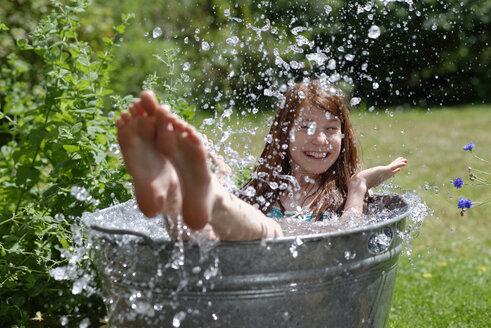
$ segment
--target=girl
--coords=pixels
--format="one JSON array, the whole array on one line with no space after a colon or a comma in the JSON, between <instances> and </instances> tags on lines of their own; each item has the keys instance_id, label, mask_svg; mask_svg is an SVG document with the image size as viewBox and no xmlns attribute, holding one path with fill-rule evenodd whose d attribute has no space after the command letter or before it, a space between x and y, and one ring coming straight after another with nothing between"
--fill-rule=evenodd
<instances>
[{"instance_id":1,"label":"girl","mask_svg":"<svg viewBox=\"0 0 491 328\"><path fill-rule=\"evenodd\" d=\"M368 189L379 184L400 170L408 162L403 158L399 158L386 167L377 167L359 172L361 165L357 152L355 134L349 118L349 106L346 98L340 90L319 80L308 83L298 83L285 94L284 103L277 111L270 132L273 142L267 143L260 157L252 178L245 186L245 190L256 191L253 196L243 198L253 204L259 204L262 211L270 216L280 217L289 212L307 211L306 219L321 220L334 213L345 218L350 214L362 214L363 199Z\"/></svg>"},{"instance_id":2,"label":"girl","mask_svg":"<svg viewBox=\"0 0 491 328\"><path fill-rule=\"evenodd\" d=\"M167 105L159 105L152 91L144 91L141 95L117 121L118 139L126 166L133 179L136 199L140 209L146 216L153 217L161 213L175 222L180 214L187 226L194 230L207 229L219 239L231 241L278 237L284 236L281 228L277 222L266 215L275 216L286 211L296 210L300 207L310 212L316 220L322 219L327 212L338 212L344 221L363 213L364 198L368 190L390 177L406 165L406 160L400 157L390 164L360 171L353 132L348 116L348 107L343 95L338 89L316 80L309 83L299 83L286 93L284 105L279 107L271 129L272 143L267 143L254 171L253 177L244 188L240 199L226 190L208 167L207 160L209 155L198 132L192 127L172 113ZM223 162L214 157L214 163L220 168L227 168Z\"/></svg>"}]
</instances>

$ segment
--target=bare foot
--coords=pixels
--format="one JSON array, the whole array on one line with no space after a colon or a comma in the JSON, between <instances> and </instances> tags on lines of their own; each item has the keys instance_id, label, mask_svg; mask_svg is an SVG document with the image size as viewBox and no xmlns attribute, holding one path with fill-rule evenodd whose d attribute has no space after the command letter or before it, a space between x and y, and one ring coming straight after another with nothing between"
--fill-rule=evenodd
<instances>
[{"instance_id":1,"label":"bare foot","mask_svg":"<svg viewBox=\"0 0 491 328\"><path fill-rule=\"evenodd\" d=\"M116 124L118 132L118 140L126 167L132 177L135 191L135 196L140 209L147 217L153 217L161 213L164 208L169 189L172 189L178 182L175 171L171 164L157 148L156 141L157 131L153 114L158 104L155 97L151 91L144 91L141 95L141 100L136 100L129 108L129 113L125 112L121 114L121 118L117 120Z\"/></svg>"},{"instance_id":2,"label":"bare foot","mask_svg":"<svg viewBox=\"0 0 491 328\"><path fill-rule=\"evenodd\" d=\"M176 169L179 179L182 195L182 214L184 222L192 229L197 230L201 229L209 222L214 201L213 184L215 183L211 172L207 164L208 153L202 142L201 136L194 128L171 113L169 106L162 106L157 109L155 116L158 131L157 134L157 145L162 154L170 160Z\"/></svg>"}]
</instances>

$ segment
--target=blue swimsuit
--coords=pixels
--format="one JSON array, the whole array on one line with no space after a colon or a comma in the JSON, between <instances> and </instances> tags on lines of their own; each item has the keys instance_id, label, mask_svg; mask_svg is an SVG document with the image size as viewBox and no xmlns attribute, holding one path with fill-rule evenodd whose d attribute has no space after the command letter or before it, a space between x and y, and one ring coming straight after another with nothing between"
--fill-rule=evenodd
<instances>
[{"instance_id":1,"label":"blue swimsuit","mask_svg":"<svg viewBox=\"0 0 491 328\"><path fill-rule=\"evenodd\" d=\"M313 220L313 215L310 213L302 214L302 213L286 211L285 213L280 209L275 207L271 207L268 214L267 215L268 217L277 219L282 218L296 217L301 219L307 222L311 221L315 221L315 219ZM329 219L332 217L332 213L323 213L322 218L322 220Z\"/></svg>"}]
</instances>

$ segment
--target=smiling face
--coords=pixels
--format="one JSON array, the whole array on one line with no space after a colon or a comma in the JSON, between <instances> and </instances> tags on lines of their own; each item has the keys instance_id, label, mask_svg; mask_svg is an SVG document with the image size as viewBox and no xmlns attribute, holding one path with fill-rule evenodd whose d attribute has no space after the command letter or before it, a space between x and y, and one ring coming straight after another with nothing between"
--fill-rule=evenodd
<instances>
[{"instance_id":1,"label":"smiling face","mask_svg":"<svg viewBox=\"0 0 491 328\"><path fill-rule=\"evenodd\" d=\"M302 181L301 177L307 175L312 177L325 172L335 163L341 152L342 139L341 124L338 118L326 111L314 106L309 106L301 109L290 132L289 153L293 173L299 181Z\"/></svg>"}]
</instances>

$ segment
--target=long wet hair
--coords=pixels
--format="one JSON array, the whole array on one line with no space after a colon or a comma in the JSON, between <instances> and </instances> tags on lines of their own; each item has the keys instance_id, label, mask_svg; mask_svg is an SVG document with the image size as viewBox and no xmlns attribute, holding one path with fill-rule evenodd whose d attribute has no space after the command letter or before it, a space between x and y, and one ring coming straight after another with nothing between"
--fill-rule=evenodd
<instances>
[{"instance_id":1,"label":"long wet hair","mask_svg":"<svg viewBox=\"0 0 491 328\"><path fill-rule=\"evenodd\" d=\"M350 107L346 97L342 91L330 84L319 80L315 80L307 83L301 82L290 88L284 95L284 100L277 110L267 140L265 147L252 173L251 178L241 190L240 198L258 207L265 215L275 203L279 201L280 194L287 191L285 186L289 186L290 190L294 184L292 174L291 161L288 149L293 126L302 108L315 107L323 110L338 118L341 124L342 141L340 154L334 164L326 171L318 176L320 188L311 191L313 198L310 210L317 219L322 218L322 212L334 212L341 215L347 197L349 178L359 170L360 166L353 127L349 119Z\"/></svg>"}]
</instances>

